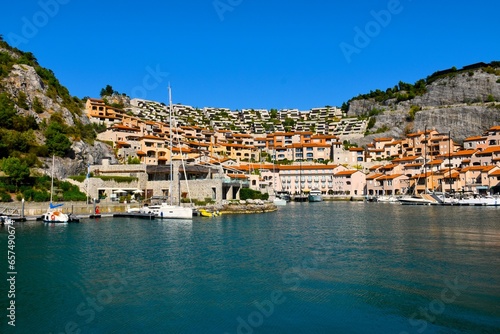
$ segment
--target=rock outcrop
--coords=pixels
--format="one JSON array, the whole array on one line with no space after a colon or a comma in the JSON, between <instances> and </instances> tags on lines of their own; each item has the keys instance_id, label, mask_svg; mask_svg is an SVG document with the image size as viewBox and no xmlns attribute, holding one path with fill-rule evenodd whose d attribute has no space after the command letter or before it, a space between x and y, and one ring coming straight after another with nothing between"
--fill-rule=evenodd
<instances>
[{"instance_id":1,"label":"rock outcrop","mask_svg":"<svg viewBox=\"0 0 500 334\"><path fill-rule=\"evenodd\" d=\"M9 72L4 71L0 77L0 93L6 93L11 99L18 114L25 116L32 116L39 125L44 121L48 123L51 116L55 113L60 114L63 122L69 127L90 124L90 120L86 115L83 108L78 110L80 103L72 100L66 89L59 84L51 71L40 67L32 55L28 56L30 65L23 63L13 63L8 59L8 66L2 63ZM100 163L103 158L109 158L111 163L116 163L115 154L109 146L100 142L89 143L71 138L72 143L70 155L64 159L58 159L54 173L57 178L64 178L71 175L76 175L86 172L88 164ZM9 55L5 59L12 58L19 62L22 57L27 57L27 54L0 45L0 52ZM51 174L52 158L39 158L46 165L36 171L42 174ZM33 131L38 145L44 144L46 140L42 129ZM39 73L47 75L50 79L42 79ZM65 100L59 96L59 92L65 93ZM18 102L22 96L23 104ZM66 106L70 105L71 112Z\"/></svg>"},{"instance_id":2,"label":"rock outcrop","mask_svg":"<svg viewBox=\"0 0 500 334\"><path fill-rule=\"evenodd\" d=\"M371 131L376 133L378 129L389 129L383 133L372 134L355 141L361 145L371 142L374 137L389 136L401 138L408 132L422 130L427 127L445 133L452 130L452 135L455 140L460 142L467 137L480 134L492 126L497 125L500 121L500 74L485 72L482 68L466 71L462 71L439 78L427 85L427 93L405 101L398 101L394 98L379 102L372 98L368 99L357 99L351 100L348 115L365 117L374 114L375 124ZM374 113L373 110L384 110L379 113ZM409 112L414 109L413 114Z\"/></svg>"}]
</instances>

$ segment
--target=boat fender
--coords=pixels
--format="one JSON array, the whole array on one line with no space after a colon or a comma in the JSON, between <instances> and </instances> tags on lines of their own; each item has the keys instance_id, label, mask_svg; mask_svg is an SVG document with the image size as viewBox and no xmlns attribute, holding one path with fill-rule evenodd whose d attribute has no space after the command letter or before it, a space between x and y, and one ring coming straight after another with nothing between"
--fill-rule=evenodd
<instances>
[{"instance_id":1,"label":"boat fender","mask_svg":"<svg viewBox=\"0 0 500 334\"><path fill-rule=\"evenodd\" d=\"M100 214L100 211L99 206L96 206L95 210L95 214Z\"/></svg>"},{"instance_id":2,"label":"boat fender","mask_svg":"<svg viewBox=\"0 0 500 334\"><path fill-rule=\"evenodd\" d=\"M51 216L51 220L54 221L55 220L55 216L53 213Z\"/></svg>"}]
</instances>

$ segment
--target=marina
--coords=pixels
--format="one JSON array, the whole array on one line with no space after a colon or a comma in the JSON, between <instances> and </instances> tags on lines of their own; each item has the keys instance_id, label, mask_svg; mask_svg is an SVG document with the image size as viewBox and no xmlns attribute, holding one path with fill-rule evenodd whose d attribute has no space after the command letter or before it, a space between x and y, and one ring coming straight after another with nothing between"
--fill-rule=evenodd
<instances>
[{"instance_id":1,"label":"marina","mask_svg":"<svg viewBox=\"0 0 500 334\"><path fill-rule=\"evenodd\" d=\"M151 333L246 333L365 333L368 327L372 333L417 333L425 327L425 333L495 333L500 325L500 275L498 271L500 232L497 207L406 206L383 203L322 201L314 204L292 202L274 212L256 215L223 215L211 218L195 217L191 220L142 219L104 216L98 220L82 219L80 224L44 224L34 221L16 223L17 287L16 302L17 314L16 331L63 333L68 323L84 332L141 332L145 329ZM7 238L7 227L1 227L0 238ZM0 302L4 305L6 296L1 295ZM31 300L45 300L42 305ZM419 313L425 308L429 314Z\"/></svg>"}]
</instances>

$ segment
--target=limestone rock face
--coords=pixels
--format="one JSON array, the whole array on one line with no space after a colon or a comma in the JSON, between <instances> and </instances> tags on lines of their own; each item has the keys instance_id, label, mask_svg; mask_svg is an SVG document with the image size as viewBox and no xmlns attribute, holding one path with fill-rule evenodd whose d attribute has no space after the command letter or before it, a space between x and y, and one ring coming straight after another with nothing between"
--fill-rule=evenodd
<instances>
[{"instance_id":1,"label":"limestone rock face","mask_svg":"<svg viewBox=\"0 0 500 334\"><path fill-rule=\"evenodd\" d=\"M438 79L427 86L427 92L410 100L398 102L395 98L380 102L371 99L351 100L348 115L353 116L366 116L374 109L385 110L376 116L375 126L369 130L373 132L384 127L390 129L383 133L372 134L355 141L362 145L370 142L373 138L389 136L399 138L403 137L407 132L427 129L435 129L440 132L452 131L452 136L456 141L460 142L467 137L480 134L489 128L500 123L500 76L485 72L479 69L472 71L458 73ZM412 106L418 106L421 110L416 112L413 119L409 117Z\"/></svg>"},{"instance_id":2,"label":"limestone rock face","mask_svg":"<svg viewBox=\"0 0 500 334\"><path fill-rule=\"evenodd\" d=\"M429 106L442 106L466 103L477 103L486 102L490 94L496 101L500 101L500 84L496 82L500 76L487 73L480 70L470 72L458 73L455 75L436 80L427 86L427 93L422 96L418 96L414 98L412 104L420 105L424 107Z\"/></svg>"},{"instance_id":3,"label":"limestone rock face","mask_svg":"<svg viewBox=\"0 0 500 334\"><path fill-rule=\"evenodd\" d=\"M109 159L111 164L118 163L114 154L114 153L110 147L100 142L95 142L94 145L90 145L81 141L73 143L72 148L74 152L74 156L70 159L66 158L55 157L54 172L54 177L57 179L63 179L75 175L86 174L88 165L101 164L103 158ZM43 168L38 169L37 172L41 174L50 175L52 174L52 158L43 158L44 165Z\"/></svg>"},{"instance_id":4,"label":"limestone rock face","mask_svg":"<svg viewBox=\"0 0 500 334\"><path fill-rule=\"evenodd\" d=\"M59 98L55 101L46 95L47 91L47 88L32 66L15 64L9 74L2 82L3 87L12 97L17 97L21 91L25 93L27 97L27 103L30 107L30 110L26 111L18 108L19 112L32 115L39 122L45 118L49 118L52 113L57 112L61 113L66 124L73 127L75 124L72 113L66 108L61 106L62 100ZM36 97L45 111L43 114L38 114L32 110L33 104Z\"/></svg>"},{"instance_id":5,"label":"limestone rock face","mask_svg":"<svg viewBox=\"0 0 500 334\"><path fill-rule=\"evenodd\" d=\"M78 121L85 125L91 122L82 109L81 115L74 115L66 108L62 106L62 99L58 97L54 100L47 95L48 88L37 73L34 67L23 64L15 64L7 76L0 81L0 90L5 92L15 99L23 92L26 96L26 103L29 107L28 110L22 109L16 105L17 112L24 115L32 115L39 124L44 120L48 120L53 113L60 112L64 121L69 127L74 126L76 121ZM56 158L57 161L54 172L55 177L61 179L71 175L77 175L86 172L88 164L100 164L103 158L110 159L110 163L117 163L113 150L107 145L100 142L96 142L92 145L79 141L75 141L72 145L73 155L65 159ZM52 172L52 158L43 158L45 167L38 170L39 173L50 175ZM36 98L44 109L43 113L38 113L33 110L33 104ZM37 131L35 135L40 144L45 141L43 132ZM8 50L2 49L0 51L5 52L9 51L12 57L17 56L17 54Z\"/></svg>"}]
</instances>

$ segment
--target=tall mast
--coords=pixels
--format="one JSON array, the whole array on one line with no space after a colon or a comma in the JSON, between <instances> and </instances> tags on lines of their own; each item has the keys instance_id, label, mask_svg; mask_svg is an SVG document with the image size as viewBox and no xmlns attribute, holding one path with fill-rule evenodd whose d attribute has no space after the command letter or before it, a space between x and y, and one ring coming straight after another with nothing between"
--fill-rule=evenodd
<instances>
[{"instance_id":1,"label":"tall mast","mask_svg":"<svg viewBox=\"0 0 500 334\"><path fill-rule=\"evenodd\" d=\"M169 97L169 138L170 160L170 176L169 189L170 205L174 204L173 203L172 185L173 179L173 154L172 133L172 105L171 88L169 83L168 87Z\"/></svg>"},{"instance_id":2,"label":"tall mast","mask_svg":"<svg viewBox=\"0 0 500 334\"><path fill-rule=\"evenodd\" d=\"M54 181L53 183L54 175L55 158L54 154L53 156L52 163L51 180L51 189L50 198L50 202L52 205L53 197L53 187Z\"/></svg>"}]
</instances>

